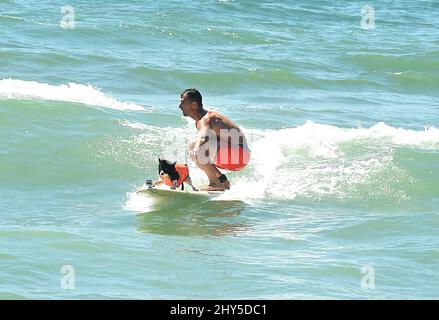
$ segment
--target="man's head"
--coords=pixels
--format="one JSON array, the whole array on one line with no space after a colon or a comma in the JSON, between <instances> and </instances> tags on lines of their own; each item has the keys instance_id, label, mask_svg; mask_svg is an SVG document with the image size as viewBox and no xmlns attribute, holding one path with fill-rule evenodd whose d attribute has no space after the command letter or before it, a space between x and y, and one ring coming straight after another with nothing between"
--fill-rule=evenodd
<instances>
[{"instance_id":1,"label":"man's head","mask_svg":"<svg viewBox=\"0 0 439 320\"><path fill-rule=\"evenodd\" d=\"M182 111L184 116L188 116L193 117L191 116L198 114L202 109L203 111L202 97L200 93L197 89L187 89L182 92L180 96L181 98L179 107Z\"/></svg>"}]
</instances>

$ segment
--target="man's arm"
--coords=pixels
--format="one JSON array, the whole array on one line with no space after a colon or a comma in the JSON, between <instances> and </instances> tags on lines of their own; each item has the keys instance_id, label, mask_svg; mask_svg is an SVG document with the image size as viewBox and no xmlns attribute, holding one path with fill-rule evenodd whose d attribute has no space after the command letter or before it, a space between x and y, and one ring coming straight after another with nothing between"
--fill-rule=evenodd
<instances>
[{"instance_id":1,"label":"man's arm","mask_svg":"<svg viewBox=\"0 0 439 320\"><path fill-rule=\"evenodd\" d=\"M198 151L201 147L203 145L208 142L211 137L213 132L211 129L212 119L210 118L205 118L207 119L202 119L199 124L200 125L195 144L194 149Z\"/></svg>"}]
</instances>

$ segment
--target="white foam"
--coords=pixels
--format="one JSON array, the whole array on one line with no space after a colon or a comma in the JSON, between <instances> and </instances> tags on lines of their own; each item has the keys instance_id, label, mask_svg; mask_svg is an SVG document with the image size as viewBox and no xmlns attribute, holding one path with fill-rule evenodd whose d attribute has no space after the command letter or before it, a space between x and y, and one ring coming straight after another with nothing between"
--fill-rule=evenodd
<instances>
[{"instance_id":1,"label":"white foam","mask_svg":"<svg viewBox=\"0 0 439 320\"><path fill-rule=\"evenodd\" d=\"M127 120L123 119L125 120L120 120L119 123L122 126L128 127L133 129L142 130L156 130L160 128L153 126L131 121Z\"/></svg>"},{"instance_id":2,"label":"white foam","mask_svg":"<svg viewBox=\"0 0 439 320\"><path fill-rule=\"evenodd\" d=\"M408 198L406 185L414 182L414 178L410 177L405 168L399 166L395 159L395 151L401 147L422 150L439 150L439 130L434 127L427 127L422 130L412 130L392 127L381 122L367 128L342 128L330 125L319 124L309 121L303 125L293 128L275 130L243 129L249 142L252 153L250 164L243 171L236 173L226 173L232 183L232 189L220 196L217 200L234 200L251 201L255 200L308 198L319 200L327 197L341 199L360 197L384 197L393 201L401 201ZM162 136L163 131L171 132L167 129L124 122L128 126L145 130L138 137L137 144L161 146L162 153L166 153L168 160L183 161L186 150L186 144L194 133L193 127L173 129L175 134ZM189 160L190 174L195 186L205 186L208 182L206 175ZM180 151L174 157L172 150Z\"/></svg>"},{"instance_id":3,"label":"white foam","mask_svg":"<svg viewBox=\"0 0 439 320\"><path fill-rule=\"evenodd\" d=\"M319 124L309 121L298 127L264 132L260 131L251 132L252 136L252 143L250 147L253 151L250 166L247 170L254 178L240 177L234 181L233 189L245 198L262 198L270 197L280 199L292 199L298 196L304 197L321 198L329 195L344 199L355 193L362 184L374 184L374 180L382 179L381 183L388 183L390 188L383 192L398 194L402 199L406 196L391 188L398 188L398 183L412 181L405 171L397 166L394 161L394 152L398 146L429 150L439 150L439 130L433 127L429 127L419 131L392 127L381 122L369 128L340 128L335 126ZM380 177L388 174L388 181Z\"/></svg>"},{"instance_id":4,"label":"white foam","mask_svg":"<svg viewBox=\"0 0 439 320\"><path fill-rule=\"evenodd\" d=\"M382 122L380 122L375 125L369 129L365 129L360 133L365 137L369 136L375 139L386 139L390 140L393 144L401 146L416 147L426 149L430 149L434 150L439 148L439 129L432 126L425 126L423 130L417 131L413 130L409 130L401 128L396 128L389 126Z\"/></svg>"},{"instance_id":5,"label":"white foam","mask_svg":"<svg viewBox=\"0 0 439 320\"><path fill-rule=\"evenodd\" d=\"M369 128L341 128L329 125L318 124L308 120L304 125L294 128L290 128L265 132L263 139L255 142L264 144L266 148L272 149L274 144L277 151L283 147L290 149L295 149L306 148L313 157L337 157L339 147L341 143L363 140L371 142L372 141L403 146L409 146L430 149L435 149L439 148L439 130L434 127L426 127L422 130L418 131L392 127L380 122ZM260 134L260 131L255 133Z\"/></svg>"},{"instance_id":6,"label":"white foam","mask_svg":"<svg viewBox=\"0 0 439 320\"><path fill-rule=\"evenodd\" d=\"M396 188L403 188L400 184L413 182L404 169L398 167L394 160L394 152L397 147L404 147L428 150L439 150L439 130L433 127L428 127L418 131L392 127L381 122L369 128L340 128L335 126L318 124L308 120L304 125L294 128L267 131L257 130L246 130L252 151L252 157L249 167L235 177L233 173L228 175L233 179L232 192L223 194L225 198L230 197L246 199L264 199L268 197L278 199L293 199L299 196L317 199L328 196L344 199L356 193L362 185L371 184L383 185L381 192L387 192L389 197L407 198L405 194Z\"/></svg>"},{"instance_id":7,"label":"white foam","mask_svg":"<svg viewBox=\"0 0 439 320\"><path fill-rule=\"evenodd\" d=\"M60 101L79 103L88 105L108 108L120 110L149 111L144 107L133 103L121 102L104 93L97 88L91 85L85 85L73 83L64 84L57 86L39 82L18 80L9 78L0 80L0 99L22 99Z\"/></svg>"},{"instance_id":8,"label":"white foam","mask_svg":"<svg viewBox=\"0 0 439 320\"><path fill-rule=\"evenodd\" d=\"M123 206L123 209L126 210L136 212L148 212L153 210L154 208L154 203L153 199L150 198L145 196L139 195L135 192L130 192L132 193L127 193L127 200Z\"/></svg>"}]
</instances>

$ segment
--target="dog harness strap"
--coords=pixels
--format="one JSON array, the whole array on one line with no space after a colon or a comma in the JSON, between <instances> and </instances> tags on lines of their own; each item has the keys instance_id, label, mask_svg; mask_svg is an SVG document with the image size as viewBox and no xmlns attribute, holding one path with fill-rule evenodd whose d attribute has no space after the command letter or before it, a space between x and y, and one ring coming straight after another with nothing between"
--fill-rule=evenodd
<instances>
[{"instance_id":1,"label":"dog harness strap","mask_svg":"<svg viewBox=\"0 0 439 320\"><path fill-rule=\"evenodd\" d=\"M222 175L218 177L218 180L222 183L224 183L227 179L227 178L223 173Z\"/></svg>"},{"instance_id":2,"label":"dog harness strap","mask_svg":"<svg viewBox=\"0 0 439 320\"><path fill-rule=\"evenodd\" d=\"M187 165L177 163L175 166L175 168L179 175L180 176L178 180L177 187L181 185L182 184L184 180L186 180L189 175L189 169Z\"/></svg>"},{"instance_id":3,"label":"dog harness strap","mask_svg":"<svg viewBox=\"0 0 439 320\"><path fill-rule=\"evenodd\" d=\"M160 176L160 179L167 185L172 187L173 186L172 182L169 178L162 176Z\"/></svg>"},{"instance_id":4,"label":"dog harness strap","mask_svg":"<svg viewBox=\"0 0 439 320\"><path fill-rule=\"evenodd\" d=\"M178 162L175 166L175 168L178 174L179 174L179 177L176 188L183 184L183 181L187 179L189 175L189 169L187 165L183 164L178 164ZM173 185L172 181L170 179L160 176L160 177L165 184L172 187Z\"/></svg>"}]
</instances>

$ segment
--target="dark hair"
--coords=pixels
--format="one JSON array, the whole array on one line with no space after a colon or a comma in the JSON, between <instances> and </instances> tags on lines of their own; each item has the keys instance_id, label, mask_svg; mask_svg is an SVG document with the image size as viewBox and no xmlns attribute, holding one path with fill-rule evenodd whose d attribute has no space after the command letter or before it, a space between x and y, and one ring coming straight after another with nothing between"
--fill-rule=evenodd
<instances>
[{"instance_id":1,"label":"dark hair","mask_svg":"<svg viewBox=\"0 0 439 320\"><path fill-rule=\"evenodd\" d=\"M199 107L202 108L203 106L202 102L202 98L201 94L198 90L194 88L184 90L181 94L181 98L185 93L190 103L195 102L193 101L197 102Z\"/></svg>"}]
</instances>

